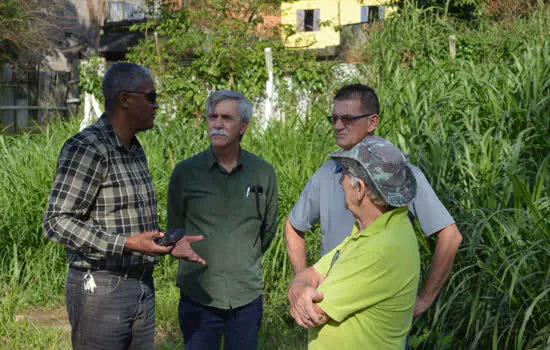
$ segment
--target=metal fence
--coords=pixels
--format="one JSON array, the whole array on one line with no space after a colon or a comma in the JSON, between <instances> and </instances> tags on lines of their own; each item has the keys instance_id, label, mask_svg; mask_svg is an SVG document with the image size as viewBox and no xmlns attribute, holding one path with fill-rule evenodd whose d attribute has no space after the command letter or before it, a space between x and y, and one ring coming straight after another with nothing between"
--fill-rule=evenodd
<instances>
[{"instance_id":1,"label":"metal fence","mask_svg":"<svg viewBox=\"0 0 550 350\"><path fill-rule=\"evenodd\" d=\"M77 81L71 79L71 72L60 72L43 69L38 66L32 71L23 71L5 65L0 68L0 131L11 133L19 131L37 124L42 125L55 118L65 118L72 113L76 113L75 105L69 103L79 101L74 98ZM79 94L76 89L76 96Z\"/></svg>"}]
</instances>

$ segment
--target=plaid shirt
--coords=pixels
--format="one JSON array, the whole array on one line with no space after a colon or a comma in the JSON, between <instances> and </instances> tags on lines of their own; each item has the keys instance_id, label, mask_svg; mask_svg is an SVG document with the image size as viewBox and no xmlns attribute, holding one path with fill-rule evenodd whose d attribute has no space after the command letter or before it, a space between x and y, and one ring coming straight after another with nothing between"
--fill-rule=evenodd
<instances>
[{"instance_id":1,"label":"plaid shirt","mask_svg":"<svg viewBox=\"0 0 550 350\"><path fill-rule=\"evenodd\" d=\"M75 135L64 144L59 156L53 186L48 198L48 203L43 222L44 234L46 238L63 245L67 247L67 260L73 267L99 269L117 269L145 263L155 263L159 259L134 252L124 251L125 237L158 229L157 210L157 200L145 154L138 140L134 137L130 146L126 147L120 141L108 119L103 115L98 122Z\"/></svg>"}]
</instances>

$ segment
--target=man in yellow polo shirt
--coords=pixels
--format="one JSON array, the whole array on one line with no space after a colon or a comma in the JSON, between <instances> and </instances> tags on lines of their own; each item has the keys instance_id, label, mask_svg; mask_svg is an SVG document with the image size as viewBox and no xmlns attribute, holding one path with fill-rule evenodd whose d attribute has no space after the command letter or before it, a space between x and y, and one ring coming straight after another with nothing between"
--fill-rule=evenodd
<instances>
[{"instance_id":1,"label":"man in yellow polo shirt","mask_svg":"<svg viewBox=\"0 0 550 350\"><path fill-rule=\"evenodd\" d=\"M351 235L313 266L297 274L290 285L288 295L291 306L291 314L299 325L309 328L308 349L403 349L412 320L419 279L420 261L416 237L407 214L407 204L414 198L416 191L416 181L402 153L390 142L378 137L368 137L349 151L337 152L330 155L343 169L341 184L344 190L346 207L353 213L359 231Z\"/></svg>"}]
</instances>

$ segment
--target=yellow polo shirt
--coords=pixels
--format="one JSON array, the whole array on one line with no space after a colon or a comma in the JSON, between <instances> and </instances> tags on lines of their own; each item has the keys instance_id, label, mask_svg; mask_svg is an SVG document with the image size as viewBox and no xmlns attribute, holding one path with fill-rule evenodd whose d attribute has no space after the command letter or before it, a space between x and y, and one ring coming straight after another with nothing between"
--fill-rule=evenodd
<instances>
[{"instance_id":1,"label":"yellow polo shirt","mask_svg":"<svg viewBox=\"0 0 550 350\"><path fill-rule=\"evenodd\" d=\"M383 214L364 230L349 236L339 245L320 259L314 266L317 271L327 278L319 285L318 291L324 295L323 301L318 304L329 316L330 320L323 326L310 328L308 336L308 350L335 349L395 349L402 350L411 325L419 280L420 260L416 236L407 214L407 207L402 207Z\"/></svg>"}]
</instances>

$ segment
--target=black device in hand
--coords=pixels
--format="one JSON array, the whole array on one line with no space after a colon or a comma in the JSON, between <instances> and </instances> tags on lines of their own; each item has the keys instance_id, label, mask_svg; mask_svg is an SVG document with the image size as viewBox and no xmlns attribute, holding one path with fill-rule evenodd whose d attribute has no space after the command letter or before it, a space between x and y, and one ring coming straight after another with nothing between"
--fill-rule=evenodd
<instances>
[{"instance_id":1,"label":"black device in hand","mask_svg":"<svg viewBox=\"0 0 550 350\"><path fill-rule=\"evenodd\" d=\"M183 237L185 232L183 228L175 228L177 229L172 229L165 232L163 237L154 237L153 240L155 243L164 246L169 246L174 244Z\"/></svg>"}]
</instances>

